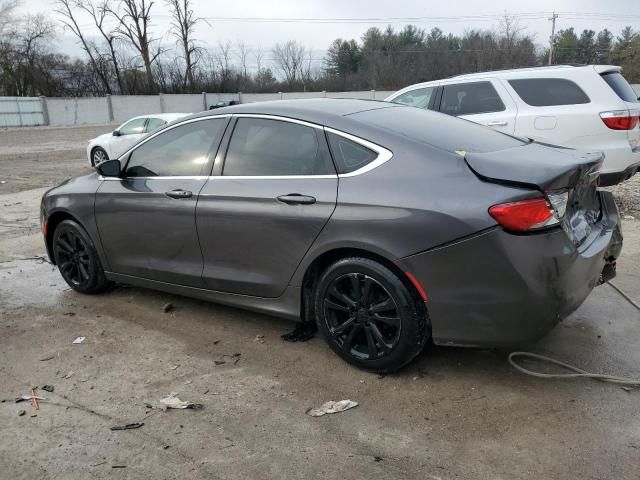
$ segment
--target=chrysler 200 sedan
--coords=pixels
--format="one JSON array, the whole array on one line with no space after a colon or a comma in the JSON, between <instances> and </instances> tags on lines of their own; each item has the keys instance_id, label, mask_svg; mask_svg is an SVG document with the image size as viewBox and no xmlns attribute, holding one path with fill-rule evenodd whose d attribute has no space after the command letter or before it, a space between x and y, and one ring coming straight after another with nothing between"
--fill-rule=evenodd
<instances>
[{"instance_id":1,"label":"chrysler 200 sedan","mask_svg":"<svg viewBox=\"0 0 640 480\"><path fill-rule=\"evenodd\" d=\"M504 346L536 340L578 307L595 286L613 277L622 244L617 209L611 193L597 190L602 155L546 145L500 133L462 119L404 106L372 101L319 99L271 102L233 106L180 119L138 142L118 159L101 163L95 173L68 180L44 194L41 207L42 227L49 256L74 291L91 294L105 290L112 281L172 292L316 324L332 349L347 362L372 371L393 371L412 361L428 340L445 345Z\"/></svg>"}]
</instances>

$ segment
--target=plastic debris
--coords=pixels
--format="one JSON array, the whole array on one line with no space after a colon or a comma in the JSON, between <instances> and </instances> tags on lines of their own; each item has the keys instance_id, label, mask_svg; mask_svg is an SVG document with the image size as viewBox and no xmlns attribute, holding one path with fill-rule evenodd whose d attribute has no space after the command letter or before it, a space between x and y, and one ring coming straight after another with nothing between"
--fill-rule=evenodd
<instances>
[{"instance_id":1,"label":"plastic debris","mask_svg":"<svg viewBox=\"0 0 640 480\"><path fill-rule=\"evenodd\" d=\"M255 343L264 344L264 335L259 335L261 334L255 336L254 341Z\"/></svg>"},{"instance_id":2,"label":"plastic debris","mask_svg":"<svg viewBox=\"0 0 640 480\"><path fill-rule=\"evenodd\" d=\"M76 344L81 344L85 341L86 337L82 336L79 336L71 343Z\"/></svg>"},{"instance_id":3,"label":"plastic debris","mask_svg":"<svg viewBox=\"0 0 640 480\"><path fill-rule=\"evenodd\" d=\"M39 359L39 361L47 361L55 358L55 355L49 355Z\"/></svg>"},{"instance_id":4,"label":"plastic debris","mask_svg":"<svg viewBox=\"0 0 640 480\"><path fill-rule=\"evenodd\" d=\"M52 385L46 384L41 387L42 389L42 390L46 391L50 393L54 392L54 386Z\"/></svg>"},{"instance_id":5,"label":"plastic debris","mask_svg":"<svg viewBox=\"0 0 640 480\"><path fill-rule=\"evenodd\" d=\"M26 411L24 410L19 410L18 412L18 416L24 416L26 413Z\"/></svg>"},{"instance_id":6,"label":"plastic debris","mask_svg":"<svg viewBox=\"0 0 640 480\"><path fill-rule=\"evenodd\" d=\"M359 405L357 402L350 400L342 400L338 401L329 401L323 404L321 407L309 409L306 413L313 417L319 417L328 414L340 413L355 407Z\"/></svg>"},{"instance_id":7,"label":"plastic debris","mask_svg":"<svg viewBox=\"0 0 640 480\"><path fill-rule=\"evenodd\" d=\"M66 374L66 375L61 378L65 379L68 379L75 374L73 373L75 372L71 371L70 372Z\"/></svg>"},{"instance_id":8,"label":"plastic debris","mask_svg":"<svg viewBox=\"0 0 640 480\"><path fill-rule=\"evenodd\" d=\"M124 425L118 425L110 427L110 430L115 431L128 430L133 429L137 429L143 426L145 422L135 422L137 423L132 423Z\"/></svg>"},{"instance_id":9,"label":"plastic debris","mask_svg":"<svg viewBox=\"0 0 640 480\"><path fill-rule=\"evenodd\" d=\"M159 401L165 409L202 409L204 405L196 403L187 401L183 401L178 398L176 393L172 392L167 396Z\"/></svg>"},{"instance_id":10,"label":"plastic debris","mask_svg":"<svg viewBox=\"0 0 640 480\"><path fill-rule=\"evenodd\" d=\"M45 400L45 398L40 396L26 395L21 395L21 396L15 398L15 403L19 403L25 401L31 401L35 398L37 400Z\"/></svg>"},{"instance_id":11,"label":"plastic debris","mask_svg":"<svg viewBox=\"0 0 640 480\"><path fill-rule=\"evenodd\" d=\"M163 311L166 313L170 312L174 307L172 303L168 303L163 306Z\"/></svg>"}]
</instances>

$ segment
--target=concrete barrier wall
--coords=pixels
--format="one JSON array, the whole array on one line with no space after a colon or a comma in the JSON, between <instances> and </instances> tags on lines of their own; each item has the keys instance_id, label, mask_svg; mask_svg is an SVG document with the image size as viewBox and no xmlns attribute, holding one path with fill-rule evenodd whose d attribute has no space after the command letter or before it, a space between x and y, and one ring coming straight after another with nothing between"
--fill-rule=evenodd
<instances>
[{"instance_id":1,"label":"concrete barrier wall","mask_svg":"<svg viewBox=\"0 0 640 480\"><path fill-rule=\"evenodd\" d=\"M13 127L42 125L63 126L90 124L122 123L135 116L158 113L193 113L205 110L219 102L228 102L234 100L243 103L278 100L313 98L353 98L382 100L393 92L383 91L357 91L353 92L295 92L273 93L220 93L143 95L65 98L25 97L0 97L0 127Z\"/></svg>"},{"instance_id":2,"label":"concrete barrier wall","mask_svg":"<svg viewBox=\"0 0 640 480\"><path fill-rule=\"evenodd\" d=\"M49 119L49 124L53 126L62 126L82 124L105 124L110 122L107 100L105 97L92 97L88 98L47 98L46 103Z\"/></svg>"}]
</instances>

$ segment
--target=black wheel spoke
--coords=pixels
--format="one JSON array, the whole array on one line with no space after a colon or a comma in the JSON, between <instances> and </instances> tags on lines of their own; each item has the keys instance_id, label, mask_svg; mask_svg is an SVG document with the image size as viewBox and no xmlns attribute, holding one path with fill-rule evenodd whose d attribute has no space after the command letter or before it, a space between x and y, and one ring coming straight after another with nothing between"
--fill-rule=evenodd
<instances>
[{"instance_id":1,"label":"black wheel spoke","mask_svg":"<svg viewBox=\"0 0 640 480\"><path fill-rule=\"evenodd\" d=\"M73 248L64 238L60 237L58 240L58 246L59 246L61 250L68 254L72 254L73 252Z\"/></svg>"},{"instance_id":2,"label":"black wheel spoke","mask_svg":"<svg viewBox=\"0 0 640 480\"><path fill-rule=\"evenodd\" d=\"M367 342L367 348L369 359L373 359L378 357L378 351L375 342L370 326L365 327L365 334Z\"/></svg>"},{"instance_id":3,"label":"black wheel spoke","mask_svg":"<svg viewBox=\"0 0 640 480\"><path fill-rule=\"evenodd\" d=\"M329 299L325 299L324 301L325 307L330 309L335 310L346 312L349 312L349 308L346 306L337 303Z\"/></svg>"},{"instance_id":4,"label":"black wheel spoke","mask_svg":"<svg viewBox=\"0 0 640 480\"><path fill-rule=\"evenodd\" d=\"M400 318L396 316L385 316L377 314L374 314L372 318L373 318L374 321L378 321L390 326L395 327L399 326L400 320Z\"/></svg>"},{"instance_id":5,"label":"black wheel spoke","mask_svg":"<svg viewBox=\"0 0 640 480\"><path fill-rule=\"evenodd\" d=\"M353 344L355 335L362 329L362 326L358 324L355 324L349 333L345 338L343 342L342 347L346 352L350 352L352 344Z\"/></svg>"},{"instance_id":6,"label":"black wheel spoke","mask_svg":"<svg viewBox=\"0 0 640 480\"><path fill-rule=\"evenodd\" d=\"M394 302L393 301L391 297L387 297L386 299L378 303L371 306L369 310L371 314L373 314L389 310L395 308Z\"/></svg>"},{"instance_id":7,"label":"black wheel spoke","mask_svg":"<svg viewBox=\"0 0 640 480\"><path fill-rule=\"evenodd\" d=\"M335 338L336 337L342 334L346 331L346 329L353 325L357 317L353 316L347 320L340 325L333 329L332 334Z\"/></svg>"},{"instance_id":8,"label":"black wheel spoke","mask_svg":"<svg viewBox=\"0 0 640 480\"><path fill-rule=\"evenodd\" d=\"M386 343L386 340L377 326L373 323L370 323L370 329L372 334L374 338L385 352L389 352L392 348L392 345Z\"/></svg>"},{"instance_id":9,"label":"black wheel spoke","mask_svg":"<svg viewBox=\"0 0 640 480\"><path fill-rule=\"evenodd\" d=\"M82 262L78 262L78 267L81 278L86 281L87 280L90 278L89 273L87 269L83 263Z\"/></svg>"},{"instance_id":10,"label":"black wheel spoke","mask_svg":"<svg viewBox=\"0 0 640 480\"><path fill-rule=\"evenodd\" d=\"M350 277L352 287L352 291L353 299L354 297L356 303L360 303L362 298L361 281L360 276L357 274L352 274Z\"/></svg>"},{"instance_id":11,"label":"black wheel spoke","mask_svg":"<svg viewBox=\"0 0 640 480\"><path fill-rule=\"evenodd\" d=\"M342 301L344 304L352 308L356 306L356 302L344 293L339 291L336 286L335 283L330 292L331 295L338 300Z\"/></svg>"},{"instance_id":12,"label":"black wheel spoke","mask_svg":"<svg viewBox=\"0 0 640 480\"><path fill-rule=\"evenodd\" d=\"M363 304L368 304L371 288L373 284L373 280L369 277L365 276L364 281L363 279L362 296L362 300Z\"/></svg>"}]
</instances>

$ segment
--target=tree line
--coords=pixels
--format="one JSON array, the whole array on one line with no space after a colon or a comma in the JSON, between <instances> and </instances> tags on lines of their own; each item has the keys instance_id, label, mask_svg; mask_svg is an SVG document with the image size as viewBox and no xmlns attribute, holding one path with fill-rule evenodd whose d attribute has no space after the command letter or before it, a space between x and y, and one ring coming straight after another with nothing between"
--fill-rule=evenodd
<instances>
[{"instance_id":1,"label":"tree line","mask_svg":"<svg viewBox=\"0 0 640 480\"><path fill-rule=\"evenodd\" d=\"M222 92L249 92L367 90L394 90L410 84L472 72L542 65L548 62L549 49L535 44L534 38L515 18L505 14L495 29L470 29L461 35L446 33L436 27L428 31L409 24L400 29L371 27L358 39L336 39L329 46L320 64L309 47L296 40L279 43L270 49L252 48L243 42L220 42L213 48L196 39L194 32L197 26L208 21L196 15L191 0L163 0L171 14L171 25L168 34L175 44L162 43L152 21L155 4L153 0L55 0L54 15L16 13L20 0L0 0L0 95L35 95L57 96L84 95ZM553 63L608 64L621 65L628 80L633 83L640 82L640 33L627 26L617 36L606 29L576 32L571 28L561 30L553 37ZM80 59L52 49L53 40L62 32L72 33L83 53ZM91 34L87 33L86 18L91 19Z\"/></svg>"}]
</instances>

